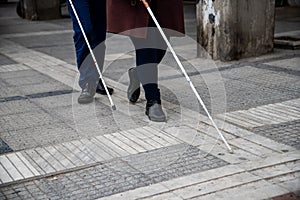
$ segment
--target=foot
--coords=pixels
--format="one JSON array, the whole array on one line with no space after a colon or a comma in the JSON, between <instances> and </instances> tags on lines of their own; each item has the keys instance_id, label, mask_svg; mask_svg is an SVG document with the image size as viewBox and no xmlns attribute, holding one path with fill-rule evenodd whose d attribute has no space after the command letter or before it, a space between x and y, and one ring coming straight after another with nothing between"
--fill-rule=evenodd
<instances>
[{"instance_id":1,"label":"foot","mask_svg":"<svg viewBox=\"0 0 300 200\"><path fill-rule=\"evenodd\" d=\"M90 85L87 83L84 88L83 88L81 93L78 99L78 103L80 104L84 104L91 103L93 101L95 93L95 88Z\"/></svg>"},{"instance_id":2,"label":"foot","mask_svg":"<svg viewBox=\"0 0 300 200\"><path fill-rule=\"evenodd\" d=\"M96 92L102 95L107 95L106 91L105 90L104 86L101 80L99 80L96 90ZM110 87L107 86L108 91L110 95L112 95L114 91L114 89Z\"/></svg>"},{"instance_id":3,"label":"foot","mask_svg":"<svg viewBox=\"0 0 300 200\"><path fill-rule=\"evenodd\" d=\"M128 100L132 103L136 103L140 95L140 83L137 76L136 77L135 68L130 68L128 71L129 76L129 80L130 82L127 90L127 94Z\"/></svg>"},{"instance_id":4,"label":"foot","mask_svg":"<svg viewBox=\"0 0 300 200\"><path fill-rule=\"evenodd\" d=\"M152 101L147 101L146 110L146 114L151 121L160 122L166 122L166 118L165 114L162 109L161 102L162 101L158 101L154 100Z\"/></svg>"}]
</instances>

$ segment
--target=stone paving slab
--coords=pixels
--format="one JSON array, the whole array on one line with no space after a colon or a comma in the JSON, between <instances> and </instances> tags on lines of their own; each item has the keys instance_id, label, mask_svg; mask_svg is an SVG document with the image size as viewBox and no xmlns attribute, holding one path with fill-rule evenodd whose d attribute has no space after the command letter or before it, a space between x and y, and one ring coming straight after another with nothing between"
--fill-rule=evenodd
<instances>
[{"instance_id":1,"label":"stone paving slab","mask_svg":"<svg viewBox=\"0 0 300 200\"><path fill-rule=\"evenodd\" d=\"M251 79L258 75L268 74L269 72L268 70L254 67L252 66L239 66L241 67L231 68L233 69L224 70L220 71L220 72L222 76L223 77L228 79L239 80L246 78Z\"/></svg>"},{"instance_id":2,"label":"stone paving slab","mask_svg":"<svg viewBox=\"0 0 300 200\"><path fill-rule=\"evenodd\" d=\"M247 128L252 128L261 126L266 125L274 124L278 124L290 121L298 120L300 116L300 112L298 108L299 104L299 99L293 99L295 100L285 101L280 103L272 104L251 108L249 110L237 111L231 112L224 115L220 115L220 117L226 117L226 120L237 125Z\"/></svg>"},{"instance_id":3,"label":"stone paving slab","mask_svg":"<svg viewBox=\"0 0 300 200\"><path fill-rule=\"evenodd\" d=\"M9 153L7 152L12 152L13 150L4 142L2 138L0 138L0 154Z\"/></svg>"},{"instance_id":4,"label":"stone paving slab","mask_svg":"<svg viewBox=\"0 0 300 200\"><path fill-rule=\"evenodd\" d=\"M26 67L29 69L25 70L20 70L12 72L2 73L0 75L1 79L5 81L5 80L14 79L29 77L33 77L37 76L38 77L42 75L37 71L35 70L30 69L32 68Z\"/></svg>"},{"instance_id":5,"label":"stone paving slab","mask_svg":"<svg viewBox=\"0 0 300 200\"><path fill-rule=\"evenodd\" d=\"M292 94L293 92L297 97L297 94L300 88L299 77L300 76L295 75L291 75L283 73L284 74L274 73L267 73L269 74L259 75L255 76L248 80L246 79L247 82L251 83L260 84L264 85L269 88L275 88L275 89L283 92L287 91Z\"/></svg>"},{"instance_id":6,"label":"stone paving slab","mask_svg":"<svg viewBox=\"0 0 300 200\"><path fill-rule=\"evenodd\" d=\"M74 33L70 30L68 31L50 31L46 34L35 34L35 36L36 37L32 37L34 34L18 35L14 37L9 36L10 40L15 42L30 49L34 49L36 51L44 53L63 60L69 63L74 64L75 64L75 60L74 47L72 46L73 42L72 33ZM51 36L50 33L54 33Z\"/></svg>"},{"instance_id":7,"label":"stone paving slab","mask_svg":"<svg viewBox=\"0 0 300 200\"><path fill-rule=\"evenodd\" d=\"M16 76L14 72L12 76L14 77L3 79L6 83L10 86L21 88L22 86L31 85L32 88L33 86L34 85L43 85L43 83L51 83L55 84L51 78L47 76L41 74L37 74L33 73L33 70L27 71L28 74L32 74L28 76L27 77L24 73L23 69L22 72L20 69L20 74L24 74L25 75L21 76L15 77ZM29 70L28 68L27 66L27 70Z\"/></svg>"},{"instance_id":8,"label":"stone paving slab","mask_svg":"<svg viewBox=\"0 0 300 200\"><path fill-rule=\"evenodd\" d=\"M21 92L14 87L9 87L9 85L3 80L4 79L0 77L0 98L3 99L8 97L17 96L22 96ZM1 76L2 72L0 75Z\"/></svg>"},{"instance_id":9,"label":"stone paving slab","mask_svg":"<svg viewBox=\"0 0 300 200\"><path fill-rule=\"evenodd\" d=\"M83 135L78 134L76 130L69 126L65 123L61 122L53 123L55 122L49 122L51 123L38 126L27 127L24 129L5 131L4 130L1 134L2 139L6 141L13 150L15 151L42 146L55 144L80 138Z\"/></svg>"},{"instance_id":10,"label":"stone paving slab","mask_svg":"<svg viewBox=\"0 0 300 200\"><path fill-rule=\"evenodd\" d=\"M0 68L0 72L12 72L26 70L30 69L26 66L21 64L10 64L6 65L1 65Z\"/></svg>"},{"instance_id":11,"label":"stone paving slab","mask_svg":"<svg viewBox=\"0 0 300 200\"><path fill-rule=\"evenodd\" d=\"M8 58L0 53L0 67L1 65L0 70L2 70L2 68L6 68L2 66L5 66L15 64L17 63L15 62L11 59Z\"/></svg>"},{"instance_id":12,"label":"stone paving slab","mask_svg":"<svg viewBox=\"0 0 300 200\"><path fill-rule=\"evenodd\" d=\"M39 112L33 112L21 113L12 115L2 116L0 119L0 131L3 132L8 131L12 131L29 128L33 127L37 127L49 124L53 124L59 122L61 122L57 119L56 119L47 113L41 110L37 111Z\"/></svg>"},{"instance_id":13,"label":"stone paving slab","mask_svg":"<svg viewBox=\"0 0 300 200\"><path fill-rule=\"evenodd\" d=\"M298 57L294 57L289 59L284 59L276 61L265 63L268 65L269 65L285 68L289 69L298 70L299 72L299 66L300 58Z\"/></svg>"},{"instance_id":14,"label":"stone paving slab","mask_svg":"<svg viewBox=\"0 0 300 200\"><path fill-rule=\"evenodd\" d=\"M9 27L1 29L0 34L10 34L12 29L13 31L14 29L14 33L27 33L32 31L33 30L38 31L36 32L43 31L64 30L66 28L52 23L43 22L43 23L36 21L25 21L28 23L20 23L20 19L18 18L10 18L8 19L1 19L1 24L4 24Z\"/></svg>"},{"instance_id":15,"label":"stone paving slab","mask_svg":"<svg viewBox=\"0 0 300 200\"><path fill-rule=\"evenodd\" d=\"M292 146L298 149L300 148L300 125L300 120L296 120L294 121L290 121L288 122L271 125L267 125L259 127L256 127L252 129L254 133L267 137L280 143L281 143Z\"/></svg>"}]
</instances>

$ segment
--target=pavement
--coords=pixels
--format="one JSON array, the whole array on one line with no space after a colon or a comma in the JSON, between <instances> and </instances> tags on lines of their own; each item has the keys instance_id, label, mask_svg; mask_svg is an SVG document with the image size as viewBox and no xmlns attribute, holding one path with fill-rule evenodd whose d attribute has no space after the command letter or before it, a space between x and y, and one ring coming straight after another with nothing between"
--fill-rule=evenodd
<instances>
[{"instance_id":1,"label":"pavement","mask_svg":"<svg viewBox=\"0 0 300 200\"><path fill-rule=\"evenodd\" d=\"M134 53L132 45L127 37L108 34L104 75L107 83L115 88L112 98L118 109L113 112L106 96L96 95L94 103L87 105L78 105L77 100L80 90L77 84L78 75L75 63L75 56L72 38L72 26L69 18L45 21L29 21L21 19L15 14L15 3L0 4L0 199L175 199L299 199L300 189L300 50L276 49L272 53L258 57L229 62L212 61L200 47L203 57L197 57L195 12L192 5L185 5L185 19L187 36L183 38L173 38L171 42L217 125L233 150L233 154L229 152L180 72L169 51L159 67L160 86L163 100L163 106L168 118L166 123L151 123L144 114L145 100L142 93L141 99L134 105L127 102L126 91L128 83L127 70L134 65ZM300 30L300 15L294 8L287 8L294 12L284 12L284 8L277 8L275 33L283 35Z\"/></svg>"}]
</instances>

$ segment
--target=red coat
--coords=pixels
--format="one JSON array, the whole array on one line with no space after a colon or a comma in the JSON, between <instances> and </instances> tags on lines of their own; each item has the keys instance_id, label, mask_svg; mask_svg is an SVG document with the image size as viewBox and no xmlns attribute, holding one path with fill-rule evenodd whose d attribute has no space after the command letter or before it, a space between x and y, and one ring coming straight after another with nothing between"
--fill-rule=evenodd
<instances>
[{"instance_id":1,"label":"red coat","mask_svg":"<svg viewBox=\"0 0 300 200\"><path fill-rule=\"evenodd\" d=\"M126 31L125 35L128 35L136 37L146 37L146 29L132 30L137 28L146 27L148 26L149 19L150 17L146 9L143 4L140 0L107 0L107 31L114 33L120 33ZM168 36L178 36L183 35L177 33L184 33L184 26L183 5L182 0L157 0L157 8L154 12L158 21L162 28L170 29L176 31L171 33L167 31ZM151 0L148 1L151 7Z\"/></svg>"}]
</instances>

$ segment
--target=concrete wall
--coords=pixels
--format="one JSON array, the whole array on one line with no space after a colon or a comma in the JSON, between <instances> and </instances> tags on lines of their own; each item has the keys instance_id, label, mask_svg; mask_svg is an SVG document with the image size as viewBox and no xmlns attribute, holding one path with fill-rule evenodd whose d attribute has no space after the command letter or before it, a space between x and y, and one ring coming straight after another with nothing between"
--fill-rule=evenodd
<instances>
[{"instance_id":1,"label":"concrete wall","mask_svg":"<svg viewBox=\"0 0 300 200\"><path fill-rule=\"evenodd\" d=\"M200 0L197 6L197 19L198 41L209 53L214 59L229 60L239 59L244 57L257 56L269 52L273 50L274 25L275 13L275 0Z\"/></svg>"}]
</instances>

